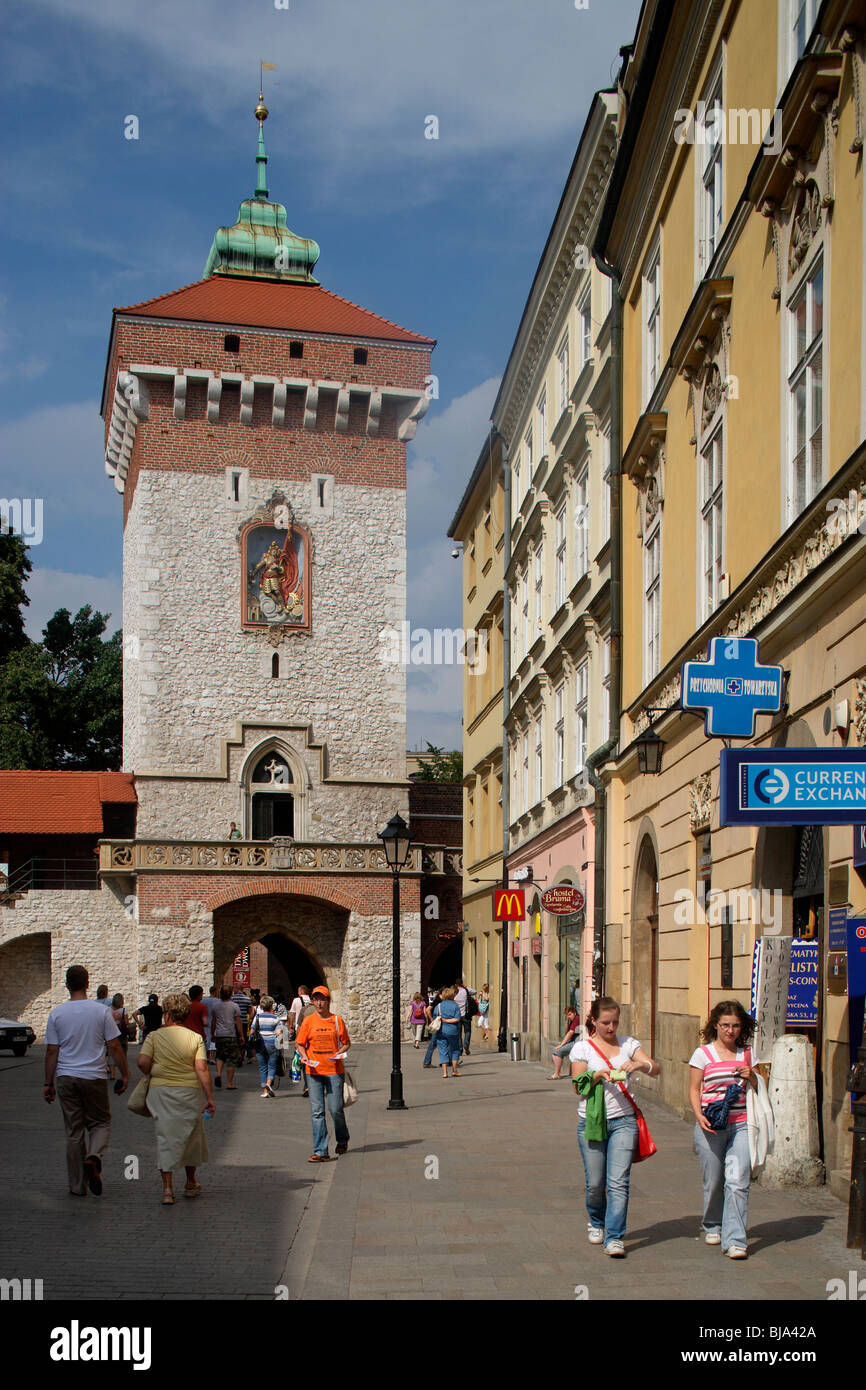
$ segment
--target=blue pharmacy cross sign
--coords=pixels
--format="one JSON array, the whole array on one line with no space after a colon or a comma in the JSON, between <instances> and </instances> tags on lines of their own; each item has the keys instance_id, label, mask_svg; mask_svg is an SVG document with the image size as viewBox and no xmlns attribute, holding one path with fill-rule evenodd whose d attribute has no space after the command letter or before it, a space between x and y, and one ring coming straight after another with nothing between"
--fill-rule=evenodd
<instances>
[{"instance_id":1,"label":"blue pharmacy cross sign","mask_svg":"<svg viewBox=\"0 0 866 1390\"><path fill-rule=\"evenodd\" d=\"M750 738L754 736L757 712L777 713L782 706L783 672L780 666L762 666L759 661L758 642L749 638L715 637L710 642L709 660L705 662L691 661L683 664L681 679L681 707L686 711L705 714L704 727L706 736Z\"/></svg>"}]
</instances>

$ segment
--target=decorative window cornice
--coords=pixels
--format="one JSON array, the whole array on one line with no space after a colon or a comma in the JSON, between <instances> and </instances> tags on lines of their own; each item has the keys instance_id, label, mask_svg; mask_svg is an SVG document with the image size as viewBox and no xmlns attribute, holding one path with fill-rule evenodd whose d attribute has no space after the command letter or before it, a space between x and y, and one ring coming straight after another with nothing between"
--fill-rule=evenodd
<instances>
[{"instance_id":1,"label":"decorative window cornice","mask_svg":"<svg viewBox=\"0 0 866 1390\"><path fill-rule=\"evenodd\" d=\"M655 520L664 501L664 484L666 453L665 447L667 412L646 413L641 416L623 457L623 471L635 485L639 494L639 526L638 535L641 539Z\"/></svg>"}]
</instances>

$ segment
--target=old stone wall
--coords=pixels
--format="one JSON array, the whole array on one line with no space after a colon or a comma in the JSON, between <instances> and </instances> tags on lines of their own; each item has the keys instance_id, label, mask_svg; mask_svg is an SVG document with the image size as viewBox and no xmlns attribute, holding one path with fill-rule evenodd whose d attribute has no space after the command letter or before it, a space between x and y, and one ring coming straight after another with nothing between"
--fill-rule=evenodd
<instances>
[{"instance_id":1,"label":"old stone wall","mask_svg":"<svg viewBox=\"0 0 866 1390\"><path fill-rule=\"evenodd\" d=\"M67 966L82 964L90 971L90 992L93 997L99 984L106 983L111 993L123 992L126 1004L138 1008L147 995L138 970L138 928L132 903L126 905L120 894L105 884L93 891L31 890L13 906L0 909L0 1013L29 1023L42 1038L49 1010L69 997L64 982Z\"/></svg>"},{"instance_id":2,"label":"old stone wall","mask_svg":"<svg viewBox=\"0 0 866 1390\"><path fill-rule=\"evenodd\" d=\"M248 506L242 515L225 496L225 477L142 469L126 528L124 550L124 766L132 770L219 772L222 743L240 722L312 724L315 741L326 744L329 771L336 776L395 779L405 774L405 689L403 668L380 661L382 626L402 622L405 605L405 495L401 489L339 486L330 511L313 512L309 484L284 487L298 521L311 529L312 632L289 634L278 651L281 676L271 675L273 651L262 632L241 630L241 556L237 528L273 493L274 481L251 479ZM156 810L143 801L139 810L139 834L165 833ZM222 823L228 802L217 796L211 823ZM322 805L321 832L326 836L328 806Z\"/></svg>"}]
</instances>

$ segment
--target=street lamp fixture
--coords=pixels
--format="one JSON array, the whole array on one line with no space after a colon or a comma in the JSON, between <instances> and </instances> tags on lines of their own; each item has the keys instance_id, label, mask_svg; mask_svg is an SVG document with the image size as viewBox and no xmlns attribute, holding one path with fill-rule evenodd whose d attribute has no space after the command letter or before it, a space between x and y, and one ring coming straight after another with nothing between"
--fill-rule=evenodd
<instances>
[{"instance_id":1,"label":"street lamp fixture","mask_svg":"<svg viewBox=\"0 0 866 1390\"><path fill-rule=\"evenodd\" d=\"M649 727L636 741L637 750L638 770L641 774L651 774L656 775L661 772L663 750L666 745L656 732L651 722Z\"/></svg>"},{"instance_id":2,"label":"street lamp fixture","mask_svg":"<svg viewBox=\"0 0 866 1390\"><path fill-rule=\"evenodd\" d=\"M399 873L408 863L412 843L408 827L399 813L393 816L384 830L378 833L378 838L382 841L387 863L392 875L392 1057L391 1090L388 1110L406 1108L403 1096L401 1061L401 1031L400 1024L401 1002L400 959L400 906Z\"/></svg>"}]
</instances>

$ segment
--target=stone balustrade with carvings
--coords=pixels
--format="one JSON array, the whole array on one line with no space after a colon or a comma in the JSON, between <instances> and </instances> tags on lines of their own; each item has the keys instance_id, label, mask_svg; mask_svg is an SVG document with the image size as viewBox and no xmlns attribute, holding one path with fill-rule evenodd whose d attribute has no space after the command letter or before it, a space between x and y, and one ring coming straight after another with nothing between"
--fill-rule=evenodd
<instances>
[{"instance_id":1,"label":"stone balustrade with carvings","mask_svg":"<svg viewBox=\"0 0 866 1390\"><path fill-rule=\"evenodd\" d=\"M99 869L102 876L128 875L146 872L272 872L353 874L390 873L382 845L358 843L347 844L302 842L279 838L271 841L102 840L99 845ZM405 872L431 874L462 874L462 853L451 847L412 845Z\"/></svg>"}]
</instances>

